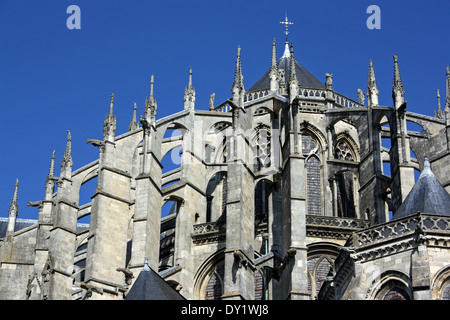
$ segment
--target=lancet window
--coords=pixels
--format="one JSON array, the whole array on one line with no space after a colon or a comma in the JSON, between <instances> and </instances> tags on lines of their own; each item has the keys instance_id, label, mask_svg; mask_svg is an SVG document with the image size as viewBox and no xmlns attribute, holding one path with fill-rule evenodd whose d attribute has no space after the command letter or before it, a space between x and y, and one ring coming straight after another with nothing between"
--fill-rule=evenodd
<instances>
[{"instance_id":1,"label":"lancet window","mask_svg":"<svg viewBox=\"0 0 450 320\"><path fill-rule=\"evenodd\" d=\"M254 171L259 171L265 168L270 167L271 163L271 134L270 127L266 125L260 124L255 129L254 134L252 140L253 149Z\"/></svg>"},{"instance_id":2,"label":"lancet window","mask_svg":"<svg viewBox=\"0 0 450 320\"><path fill-rule=\"evenodd\" d=\"M355 179L354 174L350 171L347 171L336 174L335 178L336 188L335 186L336 195L335 199L337 212L335 214L339 217L347 217L356 218L355 197ZM355 161L355 154L353 149L350 144L345 138L341 138L336 144L334 150L334 157L339 160L351 161Z\"/></svg>"},{"instance_id":3,"label":"lancet window","mask_svg":"<svg viewBox=\"0 0 450 320\"><path fill-rule=\"evenodd\" d=\"M305 164L306 168L307 213L310 215L322 215L322 194L321 171L320 155L319 144L316 139L311 136L307 134L302 134L302 153L307 159Z\"/></svg>"}]
</instances>

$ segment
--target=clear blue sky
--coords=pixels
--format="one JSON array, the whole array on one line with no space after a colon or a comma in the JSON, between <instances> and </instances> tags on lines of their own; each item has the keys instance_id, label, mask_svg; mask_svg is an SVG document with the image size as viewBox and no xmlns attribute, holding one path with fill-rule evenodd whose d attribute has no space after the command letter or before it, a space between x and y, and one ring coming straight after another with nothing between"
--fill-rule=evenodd
<instances>
[{"instance_id":1,"label":"clear blue sky","mask_svg":"<svg viewBox=\"0 0 450 320\"><path fill-rule=\"evenodd\" d=\"M367 89L368 59L373 58L381 105L392 105L393 55L397 52L409 110L432 116L437 105L436 90L440 88L443 106L445 94L445 67L450 64L449 24L450 18L450 0L410 1L306 1L166 0L162 1L60 0L0 0L0 141L1 151L0 216L7 216L15 181L19 178L19 218L37 218L37 208L26 207L27 201L42 200L52 151L56 149L56 175L58 175L66 141L66 130L71 130L74 170L98 158L98 149L85 143L86 139L102 139L104 117L108 112L111 92L115 94L115 113L117 117L117 134L126 133L132 116L133 102L137 103L138 115L143 115L144 100L149 95L150 75L155 74L155 96L158 102L158 119L183 109L184 88L187 84L189 67L193 67L193 78L197 99L196 108L207 110L210 93L216 92L216 105L230 97L234 74L236 48L240 44L245 88L250 88L270 67L272 39L276 38L279 58L284 48L284 30L280 22L286 14L294 24L290 29L289 40L294 42L295 58L320 80L325 81L325 73L334 73L333 89L356 100L357 88ZM370 30L366 27L367 7L373 3L381 8L381 30ZM73 4L81 8L81 30L70 30L66 27L67 7Z\"/></svg>"}]
</instances>

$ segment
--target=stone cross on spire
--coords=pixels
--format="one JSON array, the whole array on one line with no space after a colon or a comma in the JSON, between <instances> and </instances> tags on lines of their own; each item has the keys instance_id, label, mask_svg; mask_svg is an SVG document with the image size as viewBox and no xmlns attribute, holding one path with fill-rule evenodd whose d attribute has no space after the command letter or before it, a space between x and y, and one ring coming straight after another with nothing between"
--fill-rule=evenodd
<instances>
[{"instance_id":1,"label":"stone cross on spire","mask_svg":"<svg viewBox=\"0 0 450 320\"><path fill-rule=\"evenodd\" d=\"M293 23L288 20L287 13L285 16L285 21L281 21L280 24L284 24L285 26L286 42L287 44L288 42L288 36L289 32L288 29L289 25L293 25L295 23Z\"/></svg>"}]
</instances>

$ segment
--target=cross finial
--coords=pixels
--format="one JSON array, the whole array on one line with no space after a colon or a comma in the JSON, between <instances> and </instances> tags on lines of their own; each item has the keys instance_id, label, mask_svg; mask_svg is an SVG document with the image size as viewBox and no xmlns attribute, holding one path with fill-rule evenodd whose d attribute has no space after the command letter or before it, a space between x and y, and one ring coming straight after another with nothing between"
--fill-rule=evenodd
<instances>
[{"instance_id":1,"label":"cross finial","mask_svg":"<svg viewBox=\"0 0 450 320\"><path fill-rule=\"evenodd\" d=\"M295 23L293 23L288 20L287 13L285 16L285 21L281 21L280 23L285 25L286 42L288 42L288 36L289 32L288 29L289 25L293 25Z\"/></svg>"}]
</instances>

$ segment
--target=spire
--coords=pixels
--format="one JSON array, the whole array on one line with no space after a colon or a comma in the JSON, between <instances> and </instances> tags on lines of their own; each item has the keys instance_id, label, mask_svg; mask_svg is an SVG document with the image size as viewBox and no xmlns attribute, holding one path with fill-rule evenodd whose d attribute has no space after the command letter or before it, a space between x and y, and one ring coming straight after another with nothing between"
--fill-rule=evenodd
<instances>
[{"instance_id":1,"label":"spire","mask_svg":"<svg viewBox=\"0 0 450 320\"><path fill-rule=\"evenodd\" d=\"M438 109L437 113L436 110L434 113L436 118L441 119L445 119L445 116L441 108L441 104L440 93L439 89L437 89L437 99L438 105Z\"/></svg>"},{"instance_id":2,"label":"spire","mask_svg":"<svg viewBox=\"0 0 450 320\"><path fill-rule=\"evenodd\" d=\"M109 114L105 117L104 126L104 133L103 131L104 136L104 140L113 141L114 139L116 128L116 118L113 114L114 96L113 92L111 95L110 106Z\"/></svg>"},{"instance_id":3,"label":"spire","mask_svg":"<svg viewBox=\"0 0 450 320\"><path fill-rule=\"evenodd\" d=\"M297 77L296 73L295 62L294 54L293 43L291 43L290 46L290 67L289 82L296 80L297 82Z\"/></svg>"},{"instance_id":4,"label":"spire","mask_svg":"<svg viewBox=\"0 0 450 320\"><path fill-rule=\"evenodd\" d=\"M372 59L370 59L369 62L369 67L368 84L368 88L367 92L368 102L369 106L377 106L378 104L378 96L379 92L376 81L375 76Z\"/></svg>"},{"instance_id":5,"label":"spire","mask_svg":"<svg viewBox=\"0 0 450 320\"><path fill-rule=\"evenodd\" d=\"M189 78L188 85L185 89L184 102L184 108L185 110L190 109L188 110L193 110L195 105L195 89L192 85L192 69L190 66L189 74Z\"/></svg>"},{"instance_id":6,"label":"spire","mask_svg":"<svg viewBox=\"0 0 450 320\"><path fill-rule=\"evenodd\" d=\"M68 135L67 140L65 152L61 163L61 177L70 178L73 164L71 152L71 134L69 130L67 130Z\"/></svg>"},{"instance_id":7,"label":"spire","mask_svg":"<svg viewBox=\"0 0 450 320\"><path fill-rule=\"evenodd\" d=\"M298 79L296 73L295 59L294 56L293 44L291 42L290 49L290 65L289 84L289 88L290 102L292 103L293 100L298 96L299 86Z\"/></svg>"},{"instance_id":8,"label":"spire","mask_svg":"<svg viewBox=\"0 0 450 320\"><path fill-rule=\"evenodd\" d=\"M132 119L129 125L129 131L132 131L138 128L139 126L136 120L136 118L137 106L135 102L134 103L133 114Z\"/></svg>"},{"instance_id":9,"label":"spire","mask_svg":"<svg viewBox=\"0 0 450 320\"><path fill-rule=\"evenodd\" d=\"M114 95L113 93L111 94L110 107L109 116L112 117L113 115L113 111L114 99Z\"/></svg>"},{"instance_id":10,"label":"spire","mask_svg":"<svg viewBox=\"0 0 450 320\"><path fill-rule=\"evenodd\" d=\"M404 101L404 97L405 91L403 87L398 64L398 58L396 53L394 56L394 71L393 92L393 96L395 109L397 109L403 105Z\"/></svg>"},{"instance_id":11,"label":"spire","mask_svg":"<svg viewBox=\"0 0 450 320\"><path fill-rule=\"evenodd\" d=\"M192 67L190 67L189 75L189 79L188 86L190 88L192 88Z\"/></svg>"},{"instance_id":12,"label":"spire","mask_svg":"<svg viewBox=\"0 0 450 320\"><path fill-rule=\"evenodd\" d=\"M154 100L154 76L152 73L151 78L150 94L150 96L149 100L151 101Z\"/></svg>"},{"instance_id":13,"label":"spire","mask_svg":"<svg viewBox=\"0 0 450 320\"><path fill-rule=\"evenodd\" d=\"M240 54L241 50L240 46L238 46L235 73L235 77L234 82L232 88L233 96L233 100L238 101L239 101L241 94L243 99L243 94L245 91L245 87L244 89L242 70L241 59Z\"/></svg>"},{"instance_id":14,"label":"spire","mask_svg":"<svg viewBox=\"0 0 450 320\"><path fill-rule=\"evenodd\" d=\"M156 118L157 104L156 100L154 98L154 76L152 73L151 77L150 96L148 100L146 99L145 105L145 109L144 114L146 119L151 122L154 123Z\"/></svg>"},{"instance_id":15,"label":"spire","mask_svg":"<svg viewBox=\"0 0 450 320\"><path fill-rule=\"evenodd\" d=\"M273 39L272 56L271 65L269 77L270 79L270 91L275 93L278 92L279 86L279 81L278 68L277 61L276 46L276 42L275 38Z\"/></svg>"},{"instance_id":16,"label":"spire","mask_svg":"<svg viewBox=\"0 0 450 320\"><path fill-rule=\"evenodd\" d=\"M272 52L271 66L271 70L273 69L277 70L277 60L276 45L276 41L274 37L273 41Z\"/></svg>"},{"instance_id":17,"label":"spire","mask_svg":"<svg viewBox=\"0 0 450 320\"><path fill-rule=\"evenodd\" d=\"M18 207L18 201L17 203L18 197L18 179L16 179L16 181L14 189L13 197L9 207L9 215L13 215L11 214L17 215Z\"/></svg>"},{"instance_id":18,"label":"spire","mask_svg":"<svg viewBox=\"0 0 450 320\"><path fill-rule=\"evenodd\" d=\"M50 178L54 177L55 169L55 149L52 154L52 159L51 157L50 165L49 169L48 178Z\"/></svg>"},{"instance_id":19,"label":"spire","mask_svg":"<svg viewBox=\"0 0 450 320\"><path fill-rule=\"evenodd\" d=\"M7 230L7 237L12 237L13 233L14 233L15 227L16 218L18 214L18 201L17 203L18 195L18 179L16 179L16 181L14 189L13 197L9 207L9 212Z\"/></svg>"},{"instance_id":20,"label":"spire","mask_svg":"<svg viewBox=\"0 0 450 320\"><path fill-rule=\"evenodd\" d=\"M46 179L45 190L45 199L43 200L50 200L52 195L54 191L54 186L55 162L55 151L53 151L52 156L50 163L49 171L48 175Z\"/></svg>"}]
</instances>

